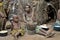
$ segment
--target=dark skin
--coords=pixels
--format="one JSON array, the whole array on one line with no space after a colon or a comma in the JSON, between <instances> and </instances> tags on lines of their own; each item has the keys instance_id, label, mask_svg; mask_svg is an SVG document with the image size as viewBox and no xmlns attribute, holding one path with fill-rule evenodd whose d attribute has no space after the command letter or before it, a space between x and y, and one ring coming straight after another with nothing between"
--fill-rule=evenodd
<instances>
[{"instance_id":1,"label":"dark skin","mask_svg":"<svg viewBox=\"0 0 60 40\"><path fill-rule=\"evenodd\" d=\"M28 4L26 7L25 5L25 11L29 14L31 12L31 8Z\"/></svg>"},{"instance_id":2,"label":"dark skin","mask_svg":"<svg viewBox=\"0 0 60 40\"><path fill-rule=\"evenodd\" d=\"M29 23L25 18L27 17L23 18L25 19L24 21L31 26L35 24L33 23L34 15L34 8L36 7L30 8L32 7L28 5L26 6L25 7L26 16L30 16L30 19L33 19L29 21Z\"/></svg>"},{"instance_id":3,"label":"dark skin","mask_svg":"<svg viewBox=\"0 0 60 40\"><path fill-rule=\"evenodd\" d=\"M13 24L14 28L12 29L17 29L18 28L19 30L19 20L18 16L14 16L13 19Z\"/></svg>"},{"instance_id":4,"label":"dark skin","mask_svg":"<svg viewBox=\"0 0 60 40\"><path fill-rule=\"evenodd\" d=\"M1 11L0 14L0 19L2 22L2 28L1 31L3 29L5 17L3 13Z\"/></svg>"},{"instance_id":5,"label":"dark skin","mask_svg":"<svg viewBox=\"0 0 60 40\"><path fill-rule=\"evenodd\" d=\"M4 28L6 21L6 17L3 13L5 13L1 11L2 13L2 14L0 13L1 18L2 16L3 22L3 29L5 29L5 26ZM2 4L3 0L0 0L1 5L2 3L1 7L3 8L3 5L2 7L3 3ZM3 10L3 9L2 8L2 10Z\"/></svg>"},{"instance_id":6,"label":"dark skin","mask_svg":"<svg viewBox=\"0 0 60 40\"><path fill-rule=\"evenodd\" d=\"M40 32L37 34L41 34L47 37L49 37L55 34L56 33L52 30L54 29L50 27L53 25L46 24L49 29L47 31L43 29L40 29ZM44 23L43 25L45 25Z\"/></svg>"},{"instance_id":7,"label":"dark skin","mask_svg":"<svg viewBox=\"0 0 60 40\"><path fill-rule=\"evenodd\" d=\"M31 11L30 12L31 8L28 4L27 6L25 6L26 17L27 16L32 14L30 13ZM24 18L26 20L23 20L27 23L29 22Z\"/></svg>"},{"instance_id":8,"label":"dark skin","mask_svg":"<svg viewBox=\"0 0 60 40\"><path fill-rule=\"evenodd\" d=\"M0 3L4 1L2 0L0 0Z\"/></svg>"},{"instance_id":9,"label":"dark skin","mask_svg":"<svg viewBox=\"0 0 60 40\"><path fill-rule=\"evenodd\" d=\"M18 16L14 16L16 17L13 17L13 21L17 23L18 23L18 19L19 21Z\"/></svg>"},{"instance_id":10,"label":"dark skin","mask_svg":"<svg viewBox=\"0 0 60 40\"><path fill-rule=\"evenodd\" d=\"M13 22L12 20L13 26L12 30L15 29L15 30L20 29L19 19L20 18L16 15L13 16ZM14 35L12 36L14 36L14 40L18 40L17 35L19 35L19 32L18 32Z\"/></svg>"}]
</instances>

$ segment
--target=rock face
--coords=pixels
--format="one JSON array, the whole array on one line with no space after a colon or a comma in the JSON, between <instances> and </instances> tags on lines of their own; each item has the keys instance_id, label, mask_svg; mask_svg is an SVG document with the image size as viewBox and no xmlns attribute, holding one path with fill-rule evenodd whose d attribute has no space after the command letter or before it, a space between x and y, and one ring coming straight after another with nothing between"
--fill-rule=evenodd
<instances>
[{"instance_id":1,"label":"rock face","mask_svg":"<svg viewBox=\"0 0 60 40\"><path fill-rule=\"evenodd\" d=\"M40 24L44 23L48 20L49 16L48 18L47 7L48 6L47 3L51 3L53 8L55 11L52 12L55 14L55 15L52 17L56 16L56 9L57 11L58 9L58 2L60 2L56 0L52 0L48 2L46 2L46 0L20 0L21 5L20 3L21 6L22 4L22 8L19 9L23 9L20 11L24 11L22 10L25 8L23 8L26 4L30 3L29 4L33 3L33 1L35 1L37 3L35 7L35 11L36 17L38 20L37 20L39 23ZM31 6L32 6L32 5L31 4ZM24 13L25 12L23 12L23 13ZM56 18L56 17L55 17L55 18Z\"/></svg>"}]
</instances>

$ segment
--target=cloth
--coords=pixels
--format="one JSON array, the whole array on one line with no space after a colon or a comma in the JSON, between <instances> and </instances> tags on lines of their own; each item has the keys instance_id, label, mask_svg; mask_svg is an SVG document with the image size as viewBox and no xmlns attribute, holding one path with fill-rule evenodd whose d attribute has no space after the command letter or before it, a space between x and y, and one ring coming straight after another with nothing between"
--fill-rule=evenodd
<instances>
[{"instance_id":1,"label":"cloth","mask_svg":"<svg viewBox=\"0 0 60 40\"><path fill-rule=\"evenodd\" d=\"M26 22L26 26L27 30L34 31L32 30L36 30L35 29L37 22L33 20L34 19L30 17L33 15L29 14L23 14L24 18L24 19Z\"/></svg>"},{"instance_id":2,"label":"cloth","mask_svg":"<svg viewBox=\"0 0 60 40\"><path fill-rule=\"evenodd\" d=\"M11 28L11 22L9 21L7 21L5 27L6 28Z\"/></svg>"},{"instance_id":3,"label":"cloth","mask_svg":"<svg viewBox=\"0 0 60 40\"><path fill-rule=\"evenodd\" d=\"M45 28L43 29L49 28L45 25L39 25L41 26L37 26L35 30L36 30L36 33L39 33L40 32L40 28L41 29Z\"/></svg>"},{"instance_id":4,"label":"cloth","mask_svg":"<svg viewBox=\"0 0 60 40\"><path fill-rule=\"evenodd\" d=\"M35 30L36 30L36 33L39 33L40 32L40 28L41 29L43 28L39 26L37 26Z\"/></svg>"},{"instance_id":5,"label":"cloth","mask_svg":"<svg viewBox=\"0 0 60 40\"><path fill-rule=\"evenodd\" d=\"M58 20L57 19L54 25L54 27L60 27L60 21Z\"/></svg>"},{"instance_id":6,"label":"cloth","mask_svg":"<svg viewBox=\"0 0 60 40\"><path fill-rule=\"evenodd\" d=\"M0 6L3 6L3 1L1 4L0 2Z\"/></svg>"},{"instance_id":7,"label":"cloth","mask_svg":"<svg viewBox=\"0 0 60 40\"><path fill-rule=\"evenodd\" d=\"M34 29L35 31L36 25L31 25L27 24L26 27L27 25L27 30L33 31Z\"/></svg>"},{"instance_id":8,"label":"cloth","mask_svg":"<svg viewBox=\"0 0 60 40\"><path fill-rule=\"evenodd\" d=\"M60 21L58 20L57 19L54 25L53 24L53 29L57 31L60 31Z\"/></svg>"},{"instance_id":9,"label":"cloth","mask_svg":"<svg viewBox=\"0 0 60 40\"><path fill-rule=\"evenodd\" d=\"M2 30L4 21L3 18L0 18L0 30Z\"/></svg>"},{"instance_id":10,"label":"cloth","mask_svg":"<svg viewBox=\"0 0 60 40\"><path fill-rule=\"evenodd\" d=\"M3 8L4 4L2 1L0 4L0 12L2 12L6 18L6 15L4 10L4 6Z\"/></svg>"},{"instance_id":11,"label":"cloth","mask_svg":"<svg viewBox=\"0 0 60 40\"><path fill-rule=\"evenodd\" d=\"M23 29L13 29L11 32L12 35L15 35L17 33L22 35L23 36L25 32Z\"/></svg>"},{"instance_id":12,"label":"cloth","mask_svg":"<svg viewBox=\"0 0 60 40\"><path fill-rule=\"evenodd\" d=\"M57 19L55 23L60 24L60 21L58 20Z\"/></svg>"}]
</instances>

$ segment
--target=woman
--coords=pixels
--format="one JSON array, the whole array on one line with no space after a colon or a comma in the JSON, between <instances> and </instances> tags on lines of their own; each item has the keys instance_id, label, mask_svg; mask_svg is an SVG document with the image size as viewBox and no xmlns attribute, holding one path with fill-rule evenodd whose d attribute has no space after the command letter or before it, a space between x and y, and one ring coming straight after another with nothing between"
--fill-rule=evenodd
<instances>
[{"instance_id":1,"label":"woman","mask_svg":"<svg viewBox=\"0 0 60 40\"><path fill-rule=\"evenodd\" d=\"M25 13L26 14L23 14L25 24L26 22L27 27L27 31L34 31L35 29L36 23L37 25L36 19L35 12L34 14L35 7L31 8L31 6L30 5L26 5L24 9Z\"/></svg>"},{"instance_id":2,"label":"woman","mask_svg":"<svg viewBox=\"0 0 60 40\"><path fill-rule=\"evenodd\" d=\"M3 30L5 25L6 14L4 10L4 6L3 8L4 5L3 0L0 0L0 18L1 16L0 23L0 28L1 26Z\"/></svg>"}]
</instances>

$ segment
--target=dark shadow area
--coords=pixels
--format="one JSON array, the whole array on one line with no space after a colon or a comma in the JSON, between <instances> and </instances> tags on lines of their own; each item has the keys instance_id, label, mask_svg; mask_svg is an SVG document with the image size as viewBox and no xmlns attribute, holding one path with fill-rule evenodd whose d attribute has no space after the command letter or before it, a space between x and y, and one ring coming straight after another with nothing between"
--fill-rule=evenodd
<instances>
[{"instance_id":1,"label":"dark shadow area","mask_svg":"<svg viewBox=\"0 0 60 40\"><path fill-rule=\"evenodd\" d=\"M57 15L55 9L50 5L48 5L47 10L48 18L47 22L52 21L50 20L54 20L55 21L57 17Z\"/></svg>"},{"instance_id":2,"label":"dark shadow area","mask_svg":"<svg viewBox=\"0 0 60 40\"><path fill-rule=\"evenodd\" d=\"M46 2L50 2L52 0L45 0Z\"/></svg>"}]
</instances>

